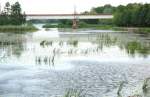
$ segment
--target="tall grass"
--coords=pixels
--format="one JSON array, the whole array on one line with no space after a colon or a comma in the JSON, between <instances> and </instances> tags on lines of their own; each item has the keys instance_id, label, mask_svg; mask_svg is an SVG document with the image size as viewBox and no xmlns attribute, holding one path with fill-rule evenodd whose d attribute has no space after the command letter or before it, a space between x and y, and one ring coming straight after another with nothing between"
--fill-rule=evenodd
<instances>
[{"instance_id":1,"label":"tall grass","mask_svg":"<svg viewBox=\"0 0 150 97\"><path fill-rule=\"evenodd\" d=\"M68 89L64 96L62 97L85 97L85 95L82 90L74 89Z\"/></svg>"},{"instance_id":2,"label":"tall grass","mask_svg":"<svg viewBox=\"0 0 150 97\"><path fill-rule=\"evenodd\" d=\"M107 25L93 24L87 24L83 22L82 22L78 24L78 28L91 28L102 29L107 30L105 29L113 30L113 26L111 25ZM43 28L72 28L72 25L62 24L54 25L50 24L47 24L43 25Z\"/></svg>"},{"instance_id":3,"label":"tall grass","mask_svg":"<svg viewBox=\"0 0 150 97\"><path fill-rule=\"evenodd\" d=\"M0 26L0 32L20 32L18 33L25 32L33 32L39 30L37 28L32 25L18 25L20 26L16 25L3 25L5 26Z\"/></svg>"}]
</instances>

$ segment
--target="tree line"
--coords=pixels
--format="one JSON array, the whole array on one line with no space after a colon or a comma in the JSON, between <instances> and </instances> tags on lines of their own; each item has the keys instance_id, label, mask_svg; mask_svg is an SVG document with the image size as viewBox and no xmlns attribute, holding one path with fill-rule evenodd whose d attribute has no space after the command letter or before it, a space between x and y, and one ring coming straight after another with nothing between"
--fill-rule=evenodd
<instances>
[{"instance_id":1,"label":"tree line","mask_svg":"<svg viewBox=\"0 0 150 97\"><path fill-rule=\"evenodd\" d=\"M91 14L113 14L115 11L116 7L113 6L109 4L105 4L107 5L96 7L94 7L89 11L82 12L81 14L88 14L86 15ZM112 19L87 19L83 20L79 20L82 22L89 24L94 24L107 25L112 25Z\"/></svg>"},{"instance_id":2,"label":"tree line","mask_svg":"<svg viewBox=\"0 0 150 97\"><path fill-rule=\"evenodd\" d=\"M94 23L107 24L112 24L117 26L134 27L150 27L150 4L145 4L135 3L131 3L125 6L121 5L120 5L116 7L113 6L108 4L103 6L92 8L89 12L87 11L83 12L83 14L112 14L114 15L114 19L113 17L112 22L111 20L107 21L108 20L95 20ZM89 23L92 21L90 20L85 21L88 23Z\"/></svg>"},{"instance_id":3,"label":"tree line","mask_svg":"<svg viewBox=\"0 0 150 97\"><path fill-rule=\"evenodd\" d=\"M6 3L3 9L0 13L0 25L21 25L25 23L26 22L26 18L25 14L26 13L22 14L21 4L20 6L19 2L17 2L11 5L9 4L11 3L7 2Z\"/></svg>"},{"instance_id":4,"label":"tree line","mask_svg":"<svg viewBox=\"0 0 150 97\"><path fill-rule=\"evenodd\" d=\"M115 11L116 9L117 8L109 4L105 4L107 5L97 7L93 7L90 11L86 11L81 14L113 14Z\"/></svg>"},{"instance_id":5,"label":"tree line","mask_svg":"<svg viewBox=\"0 0 150 97\"><path fill-rule=\"evenodd\" d=\"M125 6L121 5L117 7L115 12L114 15L114 24L118 25L116 26L120 26L133 27L131 26L138 27L150 27L150 4L139 4L135 3L133 4L129 4Z\"/></svg>"}]
</instances>

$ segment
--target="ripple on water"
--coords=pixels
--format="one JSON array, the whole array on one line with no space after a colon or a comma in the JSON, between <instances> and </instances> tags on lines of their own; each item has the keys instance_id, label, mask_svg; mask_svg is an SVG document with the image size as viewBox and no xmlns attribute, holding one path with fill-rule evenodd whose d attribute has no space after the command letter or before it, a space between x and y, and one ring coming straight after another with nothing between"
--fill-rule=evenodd
<instances>
[{"instance_id":1,"label":"ripple on water","mask_svg":"<svg viewBox=\"0 0 150 97\"><path fill-rule=\"evenodd\" d=\"M46 32L45 29L41 28L40 31L26 35L21 35L15 34L9 35L9 40L8 39L8 34L1 34L0 36L0 52L0 96L5 97L51 97L57 95L63 95L67 89L79 89L83 90L87 97L116 97L119 84L123 80L125 83L123 90L123 96L127 96L134 92L133 90L139 89L141 87L144 78L149 77L150 73L149 63L150 59L149 52L149 42L145 36L141 36L133 33L112 33L114 32L106 33L109 31L89 30L74 32L60 32L59 29L52 29ZM40 45L42 41L46 41L47 44ZM9 45L6 45L10 40L13 43ZM5 45L2 45L3 41L5 42Z\"/></svg>"}]
</instances>

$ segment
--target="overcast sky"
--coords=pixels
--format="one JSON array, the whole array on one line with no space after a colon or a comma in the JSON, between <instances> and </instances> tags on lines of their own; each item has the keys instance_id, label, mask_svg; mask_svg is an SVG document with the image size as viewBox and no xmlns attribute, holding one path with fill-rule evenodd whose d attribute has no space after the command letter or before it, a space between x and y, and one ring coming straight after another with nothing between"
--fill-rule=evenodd
<instances>
[{"instance_id":1,"label":"overcast sky","mask_svg":"<svg viewBox=\"0 0 150 97\"><path fill-rule=\"evenodd\" d=\"M121 4L125 5L129 3L150 3L150 0L0 0L1 5L3 6L5 2L9 1L9 2L13 3L14 2L19 1L22 6L23 11L24 11L29 14L42 13L56 14L57 13L73 13L74 9L74 5L76 5L77 9L76 7L77 12L82 12L88 10L89 10L93 7L99 6L107 4L110 4L116 6Z\"/></svg>"}]
</instances>

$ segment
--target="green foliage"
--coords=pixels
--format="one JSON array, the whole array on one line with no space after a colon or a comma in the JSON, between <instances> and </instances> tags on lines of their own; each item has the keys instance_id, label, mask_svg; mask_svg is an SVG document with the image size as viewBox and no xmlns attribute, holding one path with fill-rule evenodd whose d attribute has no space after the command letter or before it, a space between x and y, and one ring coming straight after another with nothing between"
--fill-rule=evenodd
<instances>
[{"instance_id":1,"label":"green foliage","mask_svg":"<svg viewBox=\"0 0 150 97\"><path fill-rule=\"evenodd\" d=\"M107 30L105 29L113 30L113 26L112 25L98 24L88 24L84 22L78 22L78 28L89 28L102 29ZM72 25L58 24L59 25L46 24L42 26L44 27L42 28L72 28Z\"/></svg>"},{"instance_id":2,"label":"green foliage","mask_svg":"<svg viewBox=\"0 0 150 97\"><path fill-rule=\"evenodd\" d=\"M71 89L67 90L67 91L63 97L85 97L85 95L82 90L72 89Z\"/></svg>"},{"instance_id":3,"label":"green foliage","mask_svg":"<svg viewBox=\"0 0 150 97\"><path fill-rule=\"evenodd\" d=\"M75 47L79 46L78 45L78 40L71 40L67 42L69 45L73 45Z\"/></svg>"},{"instance_id":4,"label":"green foliage","mask_svg":"<svg viewBox=\"0 0 150 97\"><path fill-rule=\"evenodd\" d=\"M150 28L139 28L138 32L146 33L150 33Z\"/></svg>"},{"instance_id":5,"label":"green foliage","mask_svg":"<svg viewBox=\"0 0 150 97\"><path fill-rule=\"evenodd\" d=\"M20 32L18 33L25 32L32 32L38 30L37 28L36 28L32 25L2 25L4 26L0 26L0 32Z\"/></svg>"},{"instance_id":6,"label":"green foliage","mask_svg":"<svg viewBox=\"0 0 150 97\"><path fill-rule=\"evenodd\" d=\"M99 19L83 19L85 20L81 20L79 21L84 22L88 24L98 24L99 23Z\"/></svg>"},{"instance_id":7,"label":"green foliage","mask_svg":"<svg viewBox=\"0 0 150 97\"><path fill-rule=\"evenodd\" d=\"M114 13L115 9L116 8L108 4L105 5L100 7L93 8L91 11L92 12L93 11L97 13L98 14L102 14L100 13L106 14L110 14Z\"/></svg>"},{"instance_id":8,"label":"green foliage","mask_svg":"<svg viewBox=\"0 0 150 97\"><path fill-rule=\"evenodd\" d=\"M113 19L100 19L98 24L103 25L113 25Z\"/></svg>"},{"instance_id":9,"label":"green foliage","mask_svg":"<svg viewBox=\"0 0 150 97\"><path fill-rule=\"evenodd\" d=\"M5 5L4 9L0 15L0 25L21 25L25 23L26 22L26 18L25 13L23 15L21 12L21 4L20 6L19 2L14 3L16 4L10 5L10 4L8 1Z\"/></svg>"},{"instance_id":10,"label":"green foliage","mask_svg":"<svg viewBox=\"0 0 150 97\"><path fill-rule=\"evenodd\" d=\"M43 25L43 28L57 28L58 26L59 25L54 25L50 24L46 23L48 24Z\"/></svg>"},{"instance_id":11,"label":"green foliage","mask_svg":"<svg viewBox=\"0 0 150 97\"><path fill-rule=\"evenodd\" d=\"M134 41L133 42L129 42L126 46L127 47L125 47L127 51L129 54L134 56L136 52L137 52L142 55L146 57L149 53L149 47L147 46L141 46L143 45L138 42Z\"/></svg>"},{"instance_id":12,"label":"green foliage","mask_svg":"<svg viewBox=\"0 0 150 97\"><path fill-rule=\"evenodd\" d=\"M63 19L65 20L61 20L60 19L59 24L68 25L72 25L72 20L71 20Z\"/></svg>"},{"instance_id":13,"label":"green foliage","mask_svg":"<svg viewBox=\"0 0 150 97\"><path fill-rule=\"evenodd\" d=\"M128 4L127 6L123 6L121 5L117 7L115 12L114 15L114 23L118 26L123 26L130 27L134 26L139 27L149 27L150 25L150 4L139 4L136 3L132 4Z\"/></svg>"}]
</instances>

